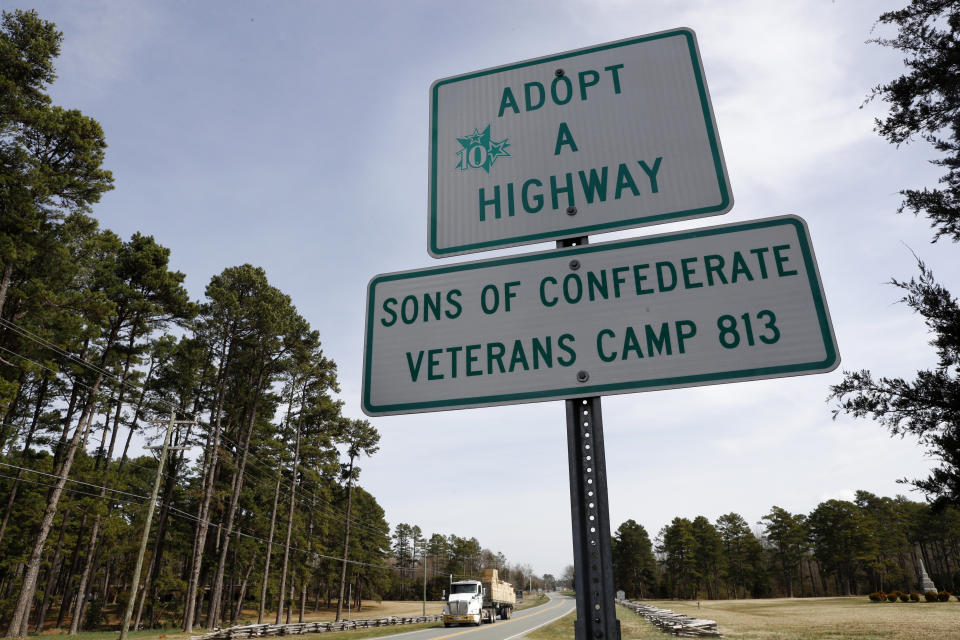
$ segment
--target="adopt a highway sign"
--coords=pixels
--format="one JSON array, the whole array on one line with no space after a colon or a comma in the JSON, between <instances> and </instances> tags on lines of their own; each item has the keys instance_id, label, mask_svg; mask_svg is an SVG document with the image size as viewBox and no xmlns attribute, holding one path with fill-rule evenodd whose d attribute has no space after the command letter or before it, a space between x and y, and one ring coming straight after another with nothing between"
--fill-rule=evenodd
<instances>
[{"instance_id":1,"label":"adopt a highway sign","mask_svg":"<svg viewBox=\"0 0 960 640\"><path fill-rule=\"evenodd\" d=\"M654 390L827 372L837 367L840 359L807 228L802 218L786 216L681 232L375 276L369 283L366 314L362 409L369 416L410 413Z\"/></svg>"},{"instance_id":2,"label":"adopt a highway sign","mask_svg":"<svg viewBox=\"0 0 960 640\"><path fill-rule=\"evenodd\" d=\"M434 258L725 213L732 207L733 199L694 32L688 29L675 29L437 80L430 88L428 251Z\"/></svg>"}]
</instances>

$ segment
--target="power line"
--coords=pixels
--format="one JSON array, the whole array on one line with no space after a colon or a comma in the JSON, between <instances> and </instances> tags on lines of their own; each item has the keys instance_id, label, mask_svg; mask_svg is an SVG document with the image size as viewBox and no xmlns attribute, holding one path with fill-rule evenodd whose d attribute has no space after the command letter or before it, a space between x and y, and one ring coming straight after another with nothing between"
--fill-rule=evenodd
<instances>
[{"instance_id":1,"label":"power line","mask_svg":"<svg viewBox=\"0 0 960 640\"><path fill-rule=\"evenodd\" d=\"M125 502L131 504L141 505L144 503L112 496L102 496L98 494L84 492L75 489L71 489L71 494L79 495L108 500L112 502ZM51 487L56 486L53 484L34 480L30 480L25 478L0 474L0 478L3 478L40 486Z\"/></svg>"},{"instance_id":2,"label":"power line","mask_svg":"<svg viewBox=\"0 0 960 640\"><path fill-rule=\"evenodd\" d=\"M116 489L112 489L104 486L73 479L67 477L65 481L77 484L83 485L108 491L122 495L132 496L146 500L147 496L131 493ZM60 479L60 476L16 465L0 462L0 466L8 467L43 476Z\"/></svg>"},{"instance_id":3,"label":"power line","mask_svg":"<svg viewBox=\"0 0 960 640\"><path fill-rule=\"evenodd\" d=\"M99 374L113 381L118 387L133 391L143 391L146 385L120 378L101 367L78 357L59 346L6 319L0 318L0 326L6 326L22 336L27 338L55 352L75 364L84 366ZM27 357L4 348L0 348L6 351L40 366L58 375L64 372L52 369ZM153 399L156 403L170 409L178 409L172 402L161 399ZM93 387L74 379L74 383L92 391Z\"/></svg>"},{"instance_id":4,"label":"power line","mask_svg":"<svg viewBox=\"0 0 960 640\"><path fill-rule=\"evenodd\" d=\"M252 463L249 459L247 464L267 472L272 480L282 477L281 472L267 467L267 463L254 453L248 451L248 457L258 462ZM325 505L331 514L346 519L346 513L340 510L327 500L314 492L301 486L302 492L318 500ZM360 519L354 515L350 515L350 522L373 533L382 533L376 525ZM268 489L273 485L267 485L264 480L255 478L245 470L245 475L252 480L252 484ZM239 450L240 444L221 433L221 439L233 444ZM285 497L289 496L289 490L282 486L281 495ZM302 496L296 499L303 505L305 498ZM307 470L299 465L298 464L298 469Z\"/></svg>"},{"instance_id":5,"label":"power line","mask_svg":"<svg viewBox=\"0 0 960 640\"><path fill-rule=\"evenodd\" d=\"M145 502L139 502L131 500L73 490L74 493L100 499L122 502L142 506L149 500L149 496L143 496L122 492L126 495L140 498ZM402 571L413 569L394 565L381 565L348 559L346 563L374 568ZM196 522L202 522L196 516L171 506L169 510L173 517L186 519ZM308 554L312 554L316 557L343 562L343 558L322 554L316 551L311 551L290 545L290 549ZM237 528L231 534L251 539L268 544L269 540L252 534L246 533ZM20 478L20 481L41 486L54 487L54 484ZM96 488L111 489L98 485L83 482L79 483ZM219 528L223 528L219 524L208 520L206 524ZM17 480L17 477L0 474L0 478ZM434 569L434 578L438 575L449 575L442 572L438 572ZM39 472L35 472L47 476L52 475ZM286 546L275 542L278 547Z\"/></svg>"},{"instance_id":6,"label":"power line","mask_svg":"<svg viewBox=\"0 0 960 640\"><path fill-rule=\"evenodd\" d=\"M58 371L23 355L4 347L0 346L0 350L21 358L57 375L61 374L63 372ZM76 384L89 390L94 391L93 387L82 382L78 381L74 381ZM98 391L98 395L105 393L105 390Z\"/></svg>"},{"instance_id":7,"label":"power line","mask_svg":"<svg viewBox=\"0 0 960 640\"><path fill-rule=\"evenodd\" d=\"M87 367L98 373L115 380L123 384L119 379L108 371L73 354L55 344L8 320L0 318L0 325L5 326L9 328L22 336L32 340L50 349L69 360Z\"/></svg>"},{"instance_id":8,"label":"power line","mask_svg":"<svg viewBox=\"0 0 960 640\"><path fill-rule=\"evenodd\" d=\"M0 318L1 324L53 351L114 381L121 387L139 391L144 388L146 384L130 383L118 378L106 370L85 360L81 359L55 344L10 321ZM347 517L345 513L339 510L325 499L304 489L316 499L325 504L329 514L341 517L346 521ZM350 523L374 533L382 533L381 529L354 516L349 516ZM1 349L59 375L59 372L20 354L0 346ZM262 469L267 470L266 463L255 454L248 451L248 456L259 462L264 463ZM234 445L239 452L240 444L221 433L221 438ZM178 408L169 402L159 398L158 403L172 409ZM93 391L93 387L75 380L76 384ZM277 471L273 471L274 479L281 474ZM106 389L98 392L98 397L106 393ZM140 465L130 462L136 466L144 468ZM285 489L284 494L290 495Z\"/></svg>"}]
</instances>

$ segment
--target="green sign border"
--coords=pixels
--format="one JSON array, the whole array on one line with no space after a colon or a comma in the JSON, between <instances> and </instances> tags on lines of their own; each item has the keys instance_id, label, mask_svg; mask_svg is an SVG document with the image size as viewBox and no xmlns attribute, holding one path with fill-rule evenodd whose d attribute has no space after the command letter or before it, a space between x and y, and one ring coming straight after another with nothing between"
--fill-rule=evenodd
<instances>
[{"instance_id":1,"label":"green sign border","mask_svg":"<svg viewBox=\"0 0 960 640\"><path fill-rule=\"evenodd\" d=\"M438 80L432 86L430 95L429 226L428 251L430 255L437 258L559 238L586 235L590 232L607 231L724 213L732 207L732 199L714 125L714 120L706 90L694 33L691 29L683 28L614 42L574 51L535 59ZM711 206L576 227L560 230L536 233L443 248L437 247L437 224L438 220L437 201L438 141L437 119L439 90L442 86L505 71L576 57L587 54L680 35L686 39L696 82L721 196L720 203Z\"/></svg>"},{"instance_id":2,"label":"green sign border","mask_svg":"<svg viewBox=\"0 0 960 640\"><path fill-rule=\"evenodd\" d=\"M830 371L838 366L840 361L815 259L804 220L797 216L783 216L744 223L738 223L642 238L543 252L375 276L368 285L367 317L365 328L362 410L369 416L447 410L502 404L508 404L639 391L651 388L671 388L754 379L761 379ZM380 405L374 405L370 398L370 379L375 310L373 306L377 286L381 283L558 258L560 250L565 257L714 236L783 225L795 227L815 306L826 355L823 360L776 366L744 369L631 382L604 384L582 384L558 389L497 395L475 396L444 400Z\"/></svg>"}]
</instances>

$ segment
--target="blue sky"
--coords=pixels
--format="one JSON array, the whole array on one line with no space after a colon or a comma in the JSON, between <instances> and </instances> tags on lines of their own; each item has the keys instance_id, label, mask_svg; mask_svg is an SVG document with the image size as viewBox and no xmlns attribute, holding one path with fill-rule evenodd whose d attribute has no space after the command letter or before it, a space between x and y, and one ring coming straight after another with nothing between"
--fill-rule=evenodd
<instances>
[{"instance_id":1,"label":"blue sky","mask_svg":"<svg viewBox=\"0 0 960 640\"><path fill-rule=\"evenodd\" d=\"M125 237L142 230L172 250L172 265L187 274L186 286L197 299L212 275L245 261L260 266L321 334L327 355L337 361L347 415L359 417L366 283L376 274L439 264L426 251L428 87L438 78L681 26L696 31L736 205L723 217L595 236L597 241L787 214L801 215L809 226L843 362L831 374L609 397L603 402L612 525L633 517L653 535L676 515L715 517L734 510L755 524L774 504L794 512L809 512L819 501L864 489L887 496L906 491L895 479L924 475L932 464L914 441L894 439L871 421L832 420L825 397L844 369L868 368L881 375L905 376L934 362L923 322L902 304L888 279L915 275L914 251L955 291L959 286L955 244L932 244L926 221L896 214L899 189L933 184L939 175L926 144L890 145L871 131L882 104L862 104L870 88L897 75L900 55L866 42L879 12L903 3L841 0L622 2L228 2L40 1L16 4L2 0L4 8L35 8L65 33L53 100L96 118L105 128L116 186L93 211L102 224ZM541 572L560 573L572 560L563 402L372 419L383 435L381 452L363 463L362 482L384 506L389 523L416 523L425 531L475 536L486 546ZM454 261L551 248L546 244L444 260Z\"/></svg>"}]
</instances>

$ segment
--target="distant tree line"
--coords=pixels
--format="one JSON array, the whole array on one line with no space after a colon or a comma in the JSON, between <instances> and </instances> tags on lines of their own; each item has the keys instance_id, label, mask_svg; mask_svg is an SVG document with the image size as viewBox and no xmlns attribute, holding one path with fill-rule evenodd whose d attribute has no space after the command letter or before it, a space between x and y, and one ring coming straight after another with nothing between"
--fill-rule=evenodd
<instances>
[{"instance_id":1,"label":"distant tree line","mask_svg":"<svg viewBox=\"0 0 960 640\"><path fill-rule=\"evenodd\" d=\"M484 570L490 568L497 570L499 579L509 582L517 589L531 589L552 588L556 581L549 573L542 576L535 575L530 565L522 563L510 564L502 552L495 552L483 547L477 539L436 533L427 538L419 526L398 522L392 535L392 556L390 561L396 570L386 576L380 587L384 597L394 600L420 600L423 596L424 581L426 577L426 596L428 600L439 600L449 589L450 581L469 579L480 579Z\"/></svg>"},{"instance_id":2,"label":"distant tree line","mask_svg":"<svg viewBox=\"0 0 960 640\"><path fill-rule=\"evenodd\" d=\"M643 526L629 519L618 528L612 540L615 588L624 590L629 598L725 599L851 595L882 591L918 591L922 565L939 589L953 592L960 587L960 509L950 506L939 509L901 497L881 497L859 490L854 501L832 499L821 503L809 514L795 514L775 505L753 528L739 513L728 513L711 522L705 517L675 518L651 540Z\"/></svg>"}]
</instances>

